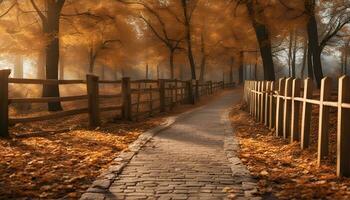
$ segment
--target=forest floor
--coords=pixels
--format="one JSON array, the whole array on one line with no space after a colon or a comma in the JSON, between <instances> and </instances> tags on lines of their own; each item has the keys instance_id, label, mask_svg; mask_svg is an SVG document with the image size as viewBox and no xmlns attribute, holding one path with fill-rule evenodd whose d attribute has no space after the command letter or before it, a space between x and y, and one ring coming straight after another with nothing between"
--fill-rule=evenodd
<instances>
[{"instance_id":1,"label":"forest floor","mask_svg":"<svg viewBox=\"0 0 350 200\"><path fill-rule=\"evenodd\" d=\"M82 115L65 118L58 120L53 120L28 124L18 124L10 129L11 138L0 140L0 199L53 199L57 198L78 199L81 195L101 172L108 168L110 162L122 151L127 151L128 145L137 139L140 134L159 125L165 121L167 117L178 114L205 104L223 94L222 91L213 96L203 97L201 101L194 106L190 105L179 105L172 111L158 115L154 117L132 122L114 121L110 118L106 117L101 126L94 130L87 129L87 115Z\"/></svg>"},{"instance_id":2,"label":"forest floor","mask_svg":"<svg viewBox=\"0 0 350 200\"><path fill-rule=\"evenodd\" d=\"M330 156L319 168L317 165L317 139L318 111L314 107L311 128L312 126L311 144L310 148L306 150L300 150L300 142L289 143L281 138L275 137L273 132L261 124L255 122L251 116L244 110L246 105L240 104L233 107L230 117L235 131L234 134L239 139L241 148L240 153L240 157L242 161L248 168L253 176L258 180L259 192L265 199L350 199L350 179L346 178L337 178L336 173L336 112L331 111L330 128L331 126L330 137Z\"/></svg>"}]
</instances>

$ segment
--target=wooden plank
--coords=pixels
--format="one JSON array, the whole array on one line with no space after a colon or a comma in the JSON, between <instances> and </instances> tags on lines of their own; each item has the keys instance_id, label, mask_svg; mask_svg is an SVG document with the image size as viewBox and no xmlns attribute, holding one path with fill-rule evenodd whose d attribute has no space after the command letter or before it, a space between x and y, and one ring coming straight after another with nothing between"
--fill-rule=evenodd
<instances>
[{"instance_id":1,"label":"wooden plank","mask_svg":"<svg viewBox=\"0 0 350 200\"><path fill-rule=\"evenodd\" d=\"M24 79L14 78L10 78L9 81L9 83L20 84L36 84L43 85L43 84L47 85L68 84L84 84L87 82L84 80L63 80L45 79Z\"/></svg>"},{"instance_id":2,"label":"wooden plank","mask_svg":"<svg viewBox=\"0 0 350 200\"><path fill-rule=\"evenodd\" d=\"M122 80L122 103L123 107L122 112L122 118L125 120L131 121L132 119L132 109L131 102L132 104L131 93L131 82L129 77L124 77Z\"/></svg>"},{"instance_id":3,"label":"wooden plank","mask_svg":"<svg viewBox=\"0 0 350 200\"><path fill-rule=\"evenodd\" d=\"M312 108L312 104L308 103L307 103L306 99L308 99L312 98L313 88L313 84L311 79L310 78L306 78L304 82L304 99L302 107L302 111L301 130L301 149L305 149L309 147L310 139L311 120Z\"/></svg>"},{"instance_id":4,"label":"wooden plank","mask_svg":"<svg viewBox=\"0 0 350 200\"><path fill-rule=\"evenodd\" d=\"M265 87L265 102L264 100L265 104L264 117L264 122L265 126L269 126L269 120L270 104L269 100L270 92L270 87L271 81L267 81Z\"/></svg>"},{"instance_id":5,"label":"wooden plank","mask_svg":"<svg viewBox=\"0 0 350 200\"><path fill-rule=\"evenodd\" d=\"M99 80L99 83L102 84L121 84L122 82L122 80Z\"/></svg>"},{"instance_id":6,"label":"wooden plank","mask_svg":"<svg viewBox=\"0 0 350 200\"><path fill-rule=\"evenodd\" d=\"M256 113L256 117L255 119L258 123L260 120L260 114L261 100L260 96L262 95L260 95L261 89L261 81L258 81L257 86L257 93L258 91L257 96L257 103L256 110L257 108Z\"/></svg>"},{"instance_id":7,"label":"wooden plank","mask_svg":"<svg viewBox=\"0 0 350 200\"><path fill-rule=\"evenodd\" d=\"M122 94L114 94L108 95L110 94L106 95L99 95L99 98L102 99L120 98L122 97Z\"/></svg>"},{"instance_id":8,"label":"wooden plank","mask_svg":"<svg viewBox=\"0 0 350 200\"><path fill-rule=\"evenodd\" d=\"M286 99L284 100L283 115L283 138L286 139L292 134L290 132L291 128L291 115L292 109L291 111L292 105L292 104L291 100ZM292 95L292 83L293 79L291 78L287 78L285 82L284 98L285 97L291 97Z\"/></svg>"},{"instance_id":9,"label":"wooden plank","mask_svg":"<svg viewBox=\"0 0 350 200\"><path fill-rule=\"evenodd\" d=\"M87 77L87 88L88 98L89 118L89 126L92 128L98 127L100 124L100 119L99 100L99 87L98 82L99 78L97 76L90 74L88 74Z\"/></svg>"},{"instance_id":10,"label":"wooden plank","mask_svg":"<svg viewBox=\"0 0 350 200\"><path fill-rule=\"evenodd\" d=\"M158 80L143 79L139 79L141 80L132 80L131 83L158 83Z\"/></svg>"},{"instance_id":11,"label":"wooden plank","mask_svg":"<svg viewBox=\"0 0 350 200\"><path fill-rule=\"evenodd\" d=\"M90 109L86 108L80 108L82 109L69 110L67 111L55 112L47 115L35 117L21 118L10 118L9 121L12 125L19 123L28 123L38 121L43 121L57 119L69 116L80 114L88 113Z\"/></svg>"},{"instance_id":12,"label":"wooden plank","mask_svg":"<svg viewBox=\"0 0 350 200\"><path fill-rule=\"evenodd\" d=\"M350 158L349 154L350 144L350 125L349 121L350 117L350 109L342 108L342 103L350 103L350 76L344 76L339 79L338 96L338 112L337 135L337 176L341 176L350 177Z\"/></svg>"},{"instance_id":13,"label":"wooden plank","mask_svg":"<svg viewBox=\"0 0 350 200\"><path fill-rule=\"evenodd\" d=\"M330 100L331 96L332 83L332 79L328 77L324 77L321 82L320 97L319 123L318 130L318 155L317 162L320 167L320 165L322 160L323 160L328 156L329 150L328 152L329 138L328 140L329 134L329 107L323 105L323 102L326 101Z\"/></svg>"},{"instance_id":14,"label":"wooden plank","mask_svg":"<svg viewBox=\"0 0 350 200\"><path fill-rule=\"evenodd\" d=\"M276 101L274 96L273 95L274 90L275 82L271 82L270 89L270 104L269 121L269 128L271 129L275 128L276 120Z\"/></svg>"},{"instance_id":15,"label":"wooden plank","mask_svg":"<svg viewBox=\"0 0 350 200\"><path fill-rule=\"evenodd\" d=\"M264 122L265 108L265 97L266 85L266 81L261 81L261 86L260 91L262 92L260 96L260 118L259 116L260 120L259 121L264 124L265 120Z\"/></svg>"},{"instance_id":16,"label":"wooden plank","mask_svg":"<svg viewBox=\"0 0 350 200\"><path fill-rule=\"evenodd\" d=\"M276 111L276 126L275 124L276 130L276 136L283 136L283 107L284 103L282 97L283 94L284 96L285 84L285 78L280 78L279 81L279 87L277 96Z\"/></svg>"},{"instance_id":17,"label":"wooden plank","mask_svg":"<svg viewBox=\"0 0 350 200\"><path fill-rule=\"evenodd\" d=\"M9 99L9 103L40 103L57 102L73 101L82 100L87 100L88 98L88 96L86 95L81 95L79 96L58 97L50 97L32 98L13 98Z\"/></svg>"},{"instance_id":18,"label":"wooden plank","mask_svg":"<svg viewBox=\"0 0 350 200\"><path fill-rule=\"evenodd\" d=\"M11 72L11 70L7 69L3 70L0 70L0 137L9 137L9 133L8 129L9 125L9 113L8 106L9 102L8 97L8 90L9 76Z\"/></svg>"},{"instance_id":19,"label":"wooden plank","mask_svg":"<svg viewBox=\"0 0 350 200\"><path fill-rule=\"evenodd\" d=\"M257 101L258 103L257 99L258 95L256 92L258 91L258 83L256 80L254 83L254 99L253 97L254 101L253 111L254 111L253 117L256 118L257 114Z\"/></svg>"},{"instance_id":20,"label":"wooden plank","mask_svg":"<svg viewBox=\"0 0 350 200\"><path fill-rule=\"evenodd\" d=\"M295 102L295 97L300 97L301 86L301 82L300 79L295 79L293 80L292 91L292 103L291 122L291 142L298 141L299 141L300 137L300 125L299 121L300 121L299 117L300 113L300 102L296 101Z\"/></svg>"},{"instance_id":21,"label":"wooden plank","mask_svg":"<svg viewBox=\"0 0 350 200\"><path fill-rule=\"evenodd\" d=\"M102 107L100 108L100 112L106 112L120 110L121 112L122 108L122 105L118 105L120 106L112 106Z\"/></svg>"}]
</instances>

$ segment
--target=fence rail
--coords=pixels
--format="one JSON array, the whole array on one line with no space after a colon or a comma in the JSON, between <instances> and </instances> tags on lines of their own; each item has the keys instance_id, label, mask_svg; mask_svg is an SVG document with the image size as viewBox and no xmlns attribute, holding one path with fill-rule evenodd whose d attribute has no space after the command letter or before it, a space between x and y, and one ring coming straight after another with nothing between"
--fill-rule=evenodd
<instances>
[{"instance_id":1,"label":"fence rail","mask_svg":"<svg viewBox=\"0 0 350 200\"><path fill-rule=\"evenodd\" d=\"M313 83L311 79L306 79L302 82L300 79L286 78L281 78L278 82L268 81L245 81L244 92L244 99L248 106L248 110L255 120L262 123L275 131L276 136L288 139L292 142L299 141L301 149L309 148L310 140L312 109L312 105L319 106L318 123L318 134L317 159L318 165L321 165L323 160L329 156L329 128L330 108L337 108L337 176L343 176L350 177L350 154L348 153L350 148L350 76L344 76L338 79L338 93L332 92L332 82L331 78L327 77L322 80L319 95L313 95L314 89ZM334 93L338 99L333 98Z\"/></svg>"},{"instance_id":2,"label":"fence rail","mask_svg":"<svg viewBox=\"0 0 350 200\"><path fill-rule=\"evenodd\" d=\"M234 84L227 85L222 82L215 82L209 81L205 83L199 83L199 81L188 81L164 79L156 80L132 80L126 77L121 80L109 81L111 80L100 80L96 75L87 75L86 80L54 80L32 79L25 79L9 78L11 70L0 70L0 137L9 137L9 126L19 123L24 123L56 119L69 116L88 113L89 119L89 127L96 127L100 125L100 116L101 112L117 112L116 116L124 120L132 120L137 119L143 116L151 116L157 113L172 109L178 104L185 103L194 104L202 95L209 95L227 86L233 86ZM41 85L65 85L82 84L86 85L87 93L83 95L60 97L22 98L9 98L9 84L22 84L26 85L30 84ZM12 118L9 114L9 108L12 104L35 103L66 102L76 102L74 101L87 100L87 107L50 113L41 116L17 118ZM104 84L108 84L115 85L119 87L114 94L100 94L99 87ZM119 99L121 103L118 105L101 106L100 99ZM137 88L133 87L137 84Z\"/></svg>"}]
</instances>

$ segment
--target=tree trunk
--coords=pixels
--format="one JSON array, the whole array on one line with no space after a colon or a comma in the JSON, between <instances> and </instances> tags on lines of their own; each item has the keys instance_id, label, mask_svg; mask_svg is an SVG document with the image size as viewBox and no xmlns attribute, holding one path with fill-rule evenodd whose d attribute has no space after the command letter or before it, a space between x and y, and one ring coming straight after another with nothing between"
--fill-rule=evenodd
<instances>
[{"instance_id":1,"label":"tree trunk","mask_svg":"<svg viewBox=\"0 0 350 200\"><path fill-rule=\"evenodd\" d=\"M161 79L160 78L160 71L159 64L157 64L157 80Z\"/></svg>"},{"instance_id":2,"label":"tree trunk","mask_svg":"<svg viewBox=\"0 0 350 200\"><path fill-rule=\"evenodd\" d=\"M289 38L289 45L288 60L288 76L290 77L292 73L291 74L292 68L291 70L292 66L292 61L293 57L292 59L293 53L292 55L293 41L293 33L294 32L290 31Z\"/></svg>"},{"instance_id":3,"label":"tree trunk","mask_svg":"<svg viewBox=\"0 0 350 200\"><path fill-rule=\"evenodd\" d=\"M60 9L56 3L56 1L48 1L47 6L47 23L44 27L44 32L48 34L51 38L46 48L46 78L51 79L58 80L58 74L59 52L59 27L60 13ZM43 90L43 97L60 97L59 86L57 83L56 85L44 85ZM48 107L49 111L58 111L62 110L61 102L49 102Z\"/></svg>"},{"instance_id":4,"label":"tree trunk","mask_svg":"<svg viewBox=\"0 0 350 200\"><path fill-rule=\"evenodd\" d=\"M204 36L202 32L201 37L201 51L202 57L200 67L200 75L199 79L202 83L204 80L205 72L206 62L206 58L207 60L206 55L205 49Z\"/></svg>"},{"instance_id":5,"label":"tree trunk","mask_svg":"<svg viewBox=\"0 0 350 200\"><path fill-rule=\"evenodd\" d=\"M252 24L255 31L259 46L262 59L263 62L264 80L274 81L275 80L275 76L274 65L272 55L271 40L269 31L266 25L260 20L258 20L256 15L259 15L259 13L256 13L254 3L252 0L248 0L250 1L247 1L247 7ZM260 3L255 3L258 4Z\"/></svg>"},{"instance_id":6,"label":"tree trunk","mask_svg":"<svg viewBox=\"0 0 350 200\"><path fill-rule=\"evenodd\" d=\"M169 52L169 56L170 72L170 79L174 79L175 78L175 74L174 69L175 71L174 62L174 50L170 50Z\"/></svg>"},{"instance_id":7,"label":"tree trunk","mask_svg":"<svg viewBox=\"0 0 350 200\"><path fill-rule=\"evenodd\" d=\"M292 75L293 78L296 78L296 62L297 46L297 42L298 36L295 30L294 29L293 46L292 61L291 65Z\"/></svg>"},{"instance_id":8,"label":"tree trunk","mask_svg":"<svg viewBox=\"0 0 350 200\"><path fill-rule=\"evenodd\" d=\"M313 80L314 78L313 64L312 55L310 44L310 42L308 42L308 52L307 57L308 63L307 61L308 65L308 77Z\"/></svg>"},{"instance_id":9,"label":"tree trunk","mask_svg":"<svg viewBox=\"0 0 350 200\"><path fill-rule=\"evenodd\" d=\"M64 80L64 73L65 65L63 56L61 56L59 62L59 71L60 69L59 74L60 80Z\"/></svg>"},{"instance_id":10,"label":"tree trunk","mask_svg":"<svg viewBox=\"0 0 350 200\"><path fill-rule=\"evenodd\" d=\"M145 79L148 80L149 78L149 66L147 62L145 72Z\"/></svg>"},{"instance_id":11,"label":"tree trunk","mask_svg":"<svg viewBox=\"0 0 350 200\"><path fill-rule=\"evenodd\" d=\"M92 74L94 73L95 63L95 59L93 47L91 46L89 50L89 64L88 73Z\"/></svg>"},{"instance_id":12,"label":"tree trunk","mask_svg":"<svg viewBox=\"0 0 350 200\"><path fill-rule=\"evenodd\" d=\"M302 66L300 75L301 79L304 79L306 65L307 63L307 55L308 53L307 48L308 50L307 43L307 39L305 38L304 40L303 51L304 49L303 54Z\"/></svg>"},{"instance_id":13,"label":"tree trunk","mask_svg":"<svg viewBox=\"0 0 350 200\"><path fill-rule=\"evenodd\" d=\"M187 2L187 0L182 0L182 4L185 20L185 31L186 37L185 35L187 46L187 52L190 65L191 73L191 77L194 81L196 78L196 68L193 54L192 49L192 43L191 32L191 28L190 17L188 13Z\"/></svg>"},{"instance_id":14,"label":"tree trunk","mask_svg":"<svg viewBox=\"0 0 350 200\"><path fill-rule=\"evenodd\" d=\"M318 32L317 23L315 15L315 1L313 0L306 0L305 5L306 11L308 15L309 13L309 19L307 24L307 28L309 43L309 54L311 55L313 63L312 65L315 79L317 85L319 89L321 85L321 81L323 77L323 74L321 62L321 52L319 44L319 39Z\"/></svg>"},{"instance_id":15,"label":"tree trunk","mask_svg":"<svg viewBox=\"0 0 350 200\"><path fill-rule=\"evenodd\" d=\"M348 63L348 52L349 44L350 40L348 41L347 41L345 46L344 53L345 54L344 57L344 75L347 75L347 69L348 65L347 67Z\"/></svg>"},{"instance_id":16,"label":"tree trunk","mask_svg":"<svg viewBox=\"0 0 350 200\"><path fill-rule=\"evenodd\" d=\"M23 78L23 60L22 56L18 55L15 56L14 69L14 77L17 78Z\"/></svg>"},{"instance_id":17,"label":"tree trunk","mask_svg":"<svg viewBox=\"0 0 350 200\"><path fill-rule=\"evenodd\" d=\"M242 84L243 82L243 76L244 60L244 52L242 51L240 52L239 53L239 77L238 84Z\"/></svg>"}]
</instances>

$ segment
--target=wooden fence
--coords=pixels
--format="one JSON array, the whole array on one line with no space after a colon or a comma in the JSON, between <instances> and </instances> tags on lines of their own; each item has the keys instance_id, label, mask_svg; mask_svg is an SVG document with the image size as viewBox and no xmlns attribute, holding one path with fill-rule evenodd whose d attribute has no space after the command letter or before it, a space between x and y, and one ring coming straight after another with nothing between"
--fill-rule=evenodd
<instances>
[{"instance_id":1,"label":"wooden fence","mask_svg":"<svg viewBox=\"0 0 350 200\"><path fill-rule=\"evenodd\" d=\"M313 96L314 88L313 83L311 79L306 79L302 82L300 79L282 78L277 82L267 81L245 81L244 92L244 99L248 106L249 111L256 121L263 123L271 129L275 131L276 136L287 138L292 142L299 141L301 149L309 148L310 138L312 110L312 105L319 106L318 137L318 165L321 165L322 161L329 155L329 117L330 113L329 109L333 107L337 109L337 176L350 176L350 77L348 76L339 77L338 92L334 94L338 97L332 98L332 81L330 77L323 78L320 90L320 95Z\"/></svg>"},{"instance_id":2,"label":"wooden fence","mask_svg":"<svg viewBox=\"0 0 350 200\"><path fill-rule=\"evenodd\" d=\"M192 81L170 80L165 79L157 80L132 80L126 77L121 80L112 81L100 80L98 76L88 74L86 80L53 80L23 79L9 78L11 70L0 70L0 137L9 137L9 126L19 123L24 123L56 119L69 116L87 113L89 116L89 126L93 128L100 125L100 118L101 112L115 112L121 113L117 117L126 120L132 120L153 115L160 112L173 109L175 105L184 103L193 104L203 95L210 95L223 88L228 85L221 82L215 82L209 81L205 83L199 83L199 81ZM61 97L20 98L9 98L9 84L52 85L72 85L81 84L86 85L87 91L85 95ZM49 113L42 116L19 118L11 118L9 115L9 106L14 103L19 104L24 103L28 103L32 104L37 103L62 102L73 102L86 99L88 107ZM114 85L121 88L114 94L100 94L99 89L101 85ZM110 99L121 102L120 105L112 106L106 106L102 107L99 101L103 99ZM147 107L147 109L142 111L140 106ZM146 99L140 97L147 95Z\"/></svg>"}]
</instances>

